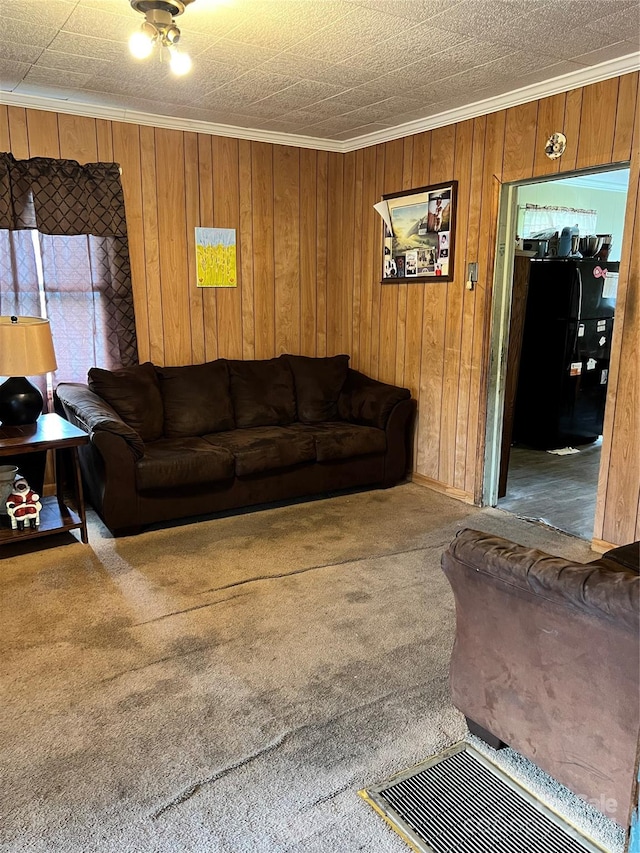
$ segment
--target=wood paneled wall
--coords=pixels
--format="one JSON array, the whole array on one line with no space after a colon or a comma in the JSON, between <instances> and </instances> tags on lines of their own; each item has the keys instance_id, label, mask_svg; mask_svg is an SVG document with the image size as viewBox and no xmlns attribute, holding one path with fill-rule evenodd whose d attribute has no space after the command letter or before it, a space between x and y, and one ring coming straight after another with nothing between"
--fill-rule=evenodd
<instances>
[{"instance_id":1,"label":"wood paneled wall","mask_svg":"<svg viewBox=\"0 0 640 853\"><path fill-rule=\"evenodd\" d=\"M418 400L414 466L416 480L473 502L481 497L486 410L489 333L499 194L502 183L633 159L608 406L595 538L617 544L640 536L640 467L637 462L640 433L638 390L638 248L640 244L638 94L637 73L345 155L12 107L0 106L0 150L11 150L16 157L47 156L120 162L126 201L140 358L164 365L198 362L218 357L266 358L286 351L318 356L350 352L353 366L383 380L408 386ZM372 207L383 193L453 179L459 182L455 281L448 283L380 285L381 224ZM195 285L193 228L198 225L237 228L239 287L231 289L198 289ZM561 129L569 139L562 159L550 162L542 152L548 135ZM479 261L480 279L474 292L464 289L466 263Z\"/></svg>"}]
</instances>

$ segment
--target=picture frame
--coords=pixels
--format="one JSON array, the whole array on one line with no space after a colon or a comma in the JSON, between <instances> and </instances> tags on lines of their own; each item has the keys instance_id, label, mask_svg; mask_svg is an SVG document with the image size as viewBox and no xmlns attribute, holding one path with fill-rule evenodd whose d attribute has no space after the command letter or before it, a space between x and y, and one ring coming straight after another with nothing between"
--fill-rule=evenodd
<instances>
[{"instance_id":1,"label":"picture frame","mask_svg":"<svg viewBox=\"0 0 640 853\"><path fill-rule=\"evenodd\" d=\"M195 227L196 261L196 284L198 288L221 287L233 288L237 286L236 230L227 228L215 228Z\"/></svg>"},{"instance_id":2,"label":"picture frame","mask_svg":"<svg viewBox=\"0 0 640 853\"><path fill-rule=\"evenodd\" d=\"M416 283L429 281L450 282L454 277L455 241L455 228L457 201L457 181L453 180L436 184L384 195L374 207L383 219L382 284Z\"/></svg>"}]
</instances>

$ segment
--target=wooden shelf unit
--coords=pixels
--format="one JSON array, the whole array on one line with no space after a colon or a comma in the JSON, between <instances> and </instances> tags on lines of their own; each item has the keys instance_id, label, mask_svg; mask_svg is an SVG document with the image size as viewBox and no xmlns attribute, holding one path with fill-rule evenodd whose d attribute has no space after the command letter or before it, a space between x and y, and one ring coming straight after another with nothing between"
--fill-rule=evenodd
<instances>
[{"instance_id":1,"label":"wooden shelf unit","mask_svg":"<svg viewBox=\"0 0 640 853\"><path fill-rule=\"evenodd\" d=\"M56 483L56 495L41 498L40 526L34 529L27 527L23 530L12 530L9 515L0 515L0 545L22 541L78 529L83 543L88 543L85 507L78 456L78 447L88 443L88 435L56 414L43 414L35 425L18 427L0 427L0 458L6 463L17 457L23 458L25 454L42 453L51 450L55 453ZM72 494L73 507L65 500L65 488Z\"/></svg>"}]
</instances>

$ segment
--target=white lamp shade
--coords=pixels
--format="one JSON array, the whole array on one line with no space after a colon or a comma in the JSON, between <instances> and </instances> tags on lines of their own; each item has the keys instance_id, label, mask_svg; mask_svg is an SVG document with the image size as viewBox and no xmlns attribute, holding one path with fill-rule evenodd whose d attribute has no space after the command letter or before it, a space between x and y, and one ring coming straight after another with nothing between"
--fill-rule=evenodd
<instances>
[{"instance_id":1,"label":"white lamp shade","mask_svg":"<svg viewBox=\"0 0 640 853\"><path fill-rule=\"evenodd\" d=\"M32 376L44 374L57 369L57 364L52 339L49 320L39 317L18 316L20 317L0 316L0 376Z\"/></svg>"}]
</instances>

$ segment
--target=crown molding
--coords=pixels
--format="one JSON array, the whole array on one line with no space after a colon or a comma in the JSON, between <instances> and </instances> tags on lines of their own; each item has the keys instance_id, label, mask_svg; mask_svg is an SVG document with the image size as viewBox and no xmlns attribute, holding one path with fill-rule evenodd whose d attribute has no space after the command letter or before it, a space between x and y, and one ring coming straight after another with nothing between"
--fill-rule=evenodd
<instances>
[{"instance_id":1,"label":"crown molding","mask_svg":"<svg viewBox=\"0 0 640 853\"><path fill-rule=\"evenodd\" d=\"M335 140L282 133L273 131L214 123L210 122L142 112L123 108L81 102L58 98L51 98L20 93L0 91L0 103L6 105L122 122L168 129L263 142L289 146L337 152L343 152L344 143Z\"/></svg>"},{"instance_id":2,"label":"crown molding","mask_svg":"<svg viewBox=\"0 0 640 853\"><path fill-rule=\"evenodd\" d=\"M345 142L342 148L342 152L352 151L456 123L488 114L615 77L640 70L640 51L591 66L496 96L398 126L351 139Z\"/></svg>"},{"instance_id":3,"label":"crown molding","mask_svg":"<svg viewBox=\"0 0 640 853\"><path fill-rule=\"evenodd\" d=\"M567 74L421 119L344 141L227 125L135 111L128 109L18 93L0 91L0 104L83 116L164 128L319 150L346 153L456 123L622 75L640 70L640 51L595 65L581 68Z\"/></svg>"}]
</instances>

